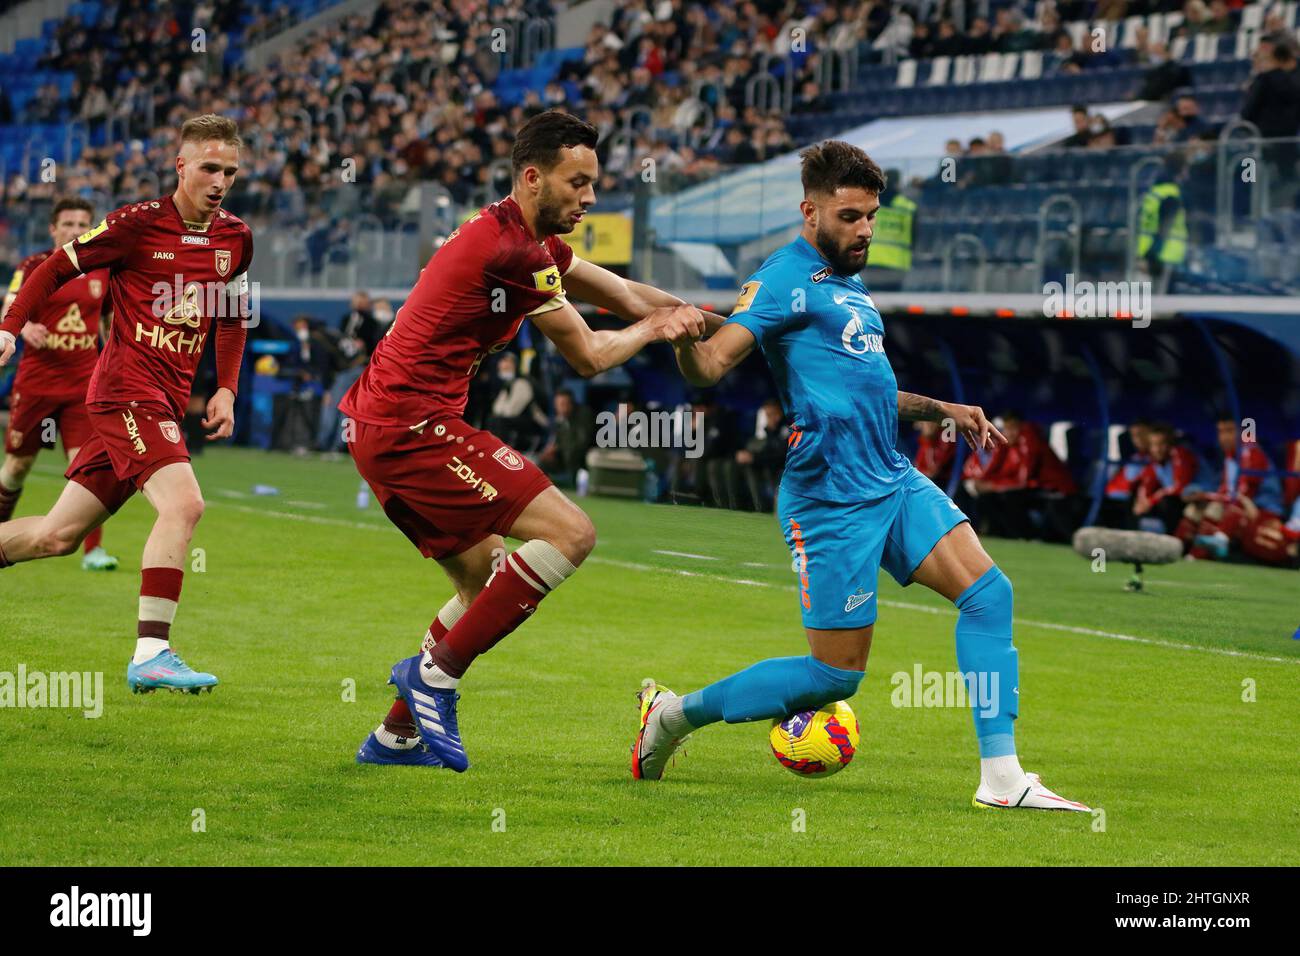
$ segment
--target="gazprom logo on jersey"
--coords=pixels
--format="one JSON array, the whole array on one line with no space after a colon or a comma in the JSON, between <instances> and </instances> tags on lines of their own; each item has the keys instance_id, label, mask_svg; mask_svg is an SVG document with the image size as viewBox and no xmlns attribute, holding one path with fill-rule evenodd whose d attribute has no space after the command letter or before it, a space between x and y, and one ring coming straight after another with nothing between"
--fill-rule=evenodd
<instances>
[{"instance_id":1,"label":"gazprom logo on jersey","mask_svg":"<svg viewBox=\"0 0 1300 956\"><path fill-rule=\"evenodd\" d=\"M883 335L867 332L857 310L851 306L848 307L852 317L845 327L842 333L842 343L845 349L854 354L865 354L869 352L884 353Z\"/></svg>"}]
</instances>

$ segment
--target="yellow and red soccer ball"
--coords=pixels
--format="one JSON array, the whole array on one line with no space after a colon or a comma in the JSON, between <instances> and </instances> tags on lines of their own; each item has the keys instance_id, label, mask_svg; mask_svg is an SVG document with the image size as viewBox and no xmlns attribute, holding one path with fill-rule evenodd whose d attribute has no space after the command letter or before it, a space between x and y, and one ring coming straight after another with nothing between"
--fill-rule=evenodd
<instances>
[{"instance_id":1,"label":"yellow and red soccer ball","mask_svg":"<svg viewBox=\"0 0 1300 956\"><path fill-rule=\"evenodd\" d=\"M778 761L791 772L801 776L824 777L835 774L851 761L859 744L860 732L857 717L846 702L839 701L815 710L803 711L773 722L769 735L772 752Z\"/></svg>"}]
</instances>

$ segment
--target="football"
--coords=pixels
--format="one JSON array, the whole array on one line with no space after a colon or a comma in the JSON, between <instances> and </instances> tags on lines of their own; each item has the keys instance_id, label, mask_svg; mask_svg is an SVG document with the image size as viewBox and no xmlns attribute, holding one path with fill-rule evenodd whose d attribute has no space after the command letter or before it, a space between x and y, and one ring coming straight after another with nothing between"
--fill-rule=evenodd
<instances>
[{"instance_id":1,"label":"football","mask_svg":"<svg viewBox=\"0 0 1300 956\"><path fill-rule=\"evenodd\" d=\"M839 701L815 710L802 711L773 722L769 735L770 746L775 757L785 768L800 776L823 777L837 773L851 762L859 743L859 724L854 712L846 702Z\"/></svg>"}]
</instances>

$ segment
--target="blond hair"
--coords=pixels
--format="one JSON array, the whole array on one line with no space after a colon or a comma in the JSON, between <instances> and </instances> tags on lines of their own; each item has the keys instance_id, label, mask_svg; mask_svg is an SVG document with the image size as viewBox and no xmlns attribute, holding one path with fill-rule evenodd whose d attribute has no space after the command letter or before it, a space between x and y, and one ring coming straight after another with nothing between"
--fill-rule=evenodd
<instances>
[{"instance_id":1,"label":"blond hair","mask_svg":"<svg viewBox=\"0 0 1300 956\"><path fill-rule=\"evenodd\" d=\"M235 121L227 117L209 113L188 119L181 127L180 142L204 142L214 139L241 149L243 145Z\"/></svg>"}]
</instances>

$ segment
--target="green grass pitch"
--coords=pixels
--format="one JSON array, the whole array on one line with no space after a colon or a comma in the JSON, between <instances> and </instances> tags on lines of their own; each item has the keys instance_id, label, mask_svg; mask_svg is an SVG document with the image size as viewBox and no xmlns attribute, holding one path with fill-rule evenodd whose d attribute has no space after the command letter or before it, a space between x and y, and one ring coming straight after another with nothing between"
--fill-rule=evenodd
<instances>
[{"instance_id":1,"label":"green grass pitch","mask_svg":"<svg viewBox=\"0 0 1300 956\"><path fill-rule=\"evenodd\" d=\"M1300 640L1300 576L1264 568L1187 563L1150 570L1147 594L1124 594L1125 566L1099 573L1064 547L993 540L986 545L1014 583L1022 694L1017 744L1024 764L1060 792L1104 810L1104 816L976 811L969 804L977 779L975 740L967 708L894 708L892 673L955 670L952 609L937 595L880 578L881 612L867 677L854 701L863 739L854 763L833 779L803 780L780 768L767 751L766 726L715 726L697 734L663 783L635 784L627 766L637 713L633 692L648 675L683 693L764 657L805 653L789 559L773 517L585 498L600 540L589 562L523 627L480 661L462 686L461 723L472 765L469 773L357 766L352 755L392 700L384 682L392 662L411 653L449 589L436 564L424 561L376 508L356 509L357 478L350 461L307 461L243 450L216 448L195 462L209 507L194 541L207 568L187 575L173 646L194 665L222 678L213 695L130 695L123 674L133 644L139 556L153 513L139 496L106 526L106 543L124 562L113 575L84 574L73 557L0 571L0 671L103 671L106 703L98 720L60 709L0 709L0 864L866 864L945 865L1024 864L1247 865L1300 863ZM54 455L44 456L18 509L33 514L52 503L62 484ZM252 497L255 482L279 486L279 497Z\"/></svg>"}]
</instances>

